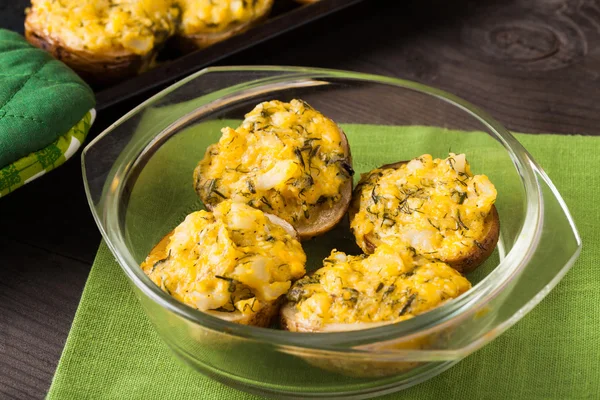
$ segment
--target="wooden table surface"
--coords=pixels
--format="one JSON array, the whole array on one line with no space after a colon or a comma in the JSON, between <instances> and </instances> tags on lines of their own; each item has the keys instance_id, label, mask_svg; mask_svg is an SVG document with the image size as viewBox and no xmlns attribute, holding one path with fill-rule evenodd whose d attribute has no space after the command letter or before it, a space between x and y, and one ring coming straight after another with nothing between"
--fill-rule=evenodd
<instances>
[{"instance_id":1,"label":"wooden table surface","mask_svg":"<svg viewBox=\"0 0 600 400\"><path fill-rule=\"evenodd\" d=\"M220 65L264 64L313 66L360 71L415 80L450 91L485 109L510 129L520 132L600 135L600 2L596 0L557 0L455 1L424 0L419 2L366 0L365 2L222 61ZM0 398L43 398L49 387L101 237L91 217L84 194L78 156L62 167L0 200ZM92 138L139 102L140 98L101 111L90 134Z\"/></svg>"}]
</instances>

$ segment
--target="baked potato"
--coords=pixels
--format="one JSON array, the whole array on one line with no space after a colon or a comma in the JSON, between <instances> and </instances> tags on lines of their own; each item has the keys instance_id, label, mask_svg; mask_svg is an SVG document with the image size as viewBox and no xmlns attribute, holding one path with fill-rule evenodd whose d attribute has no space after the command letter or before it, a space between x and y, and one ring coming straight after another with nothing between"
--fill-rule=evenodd
<instances>
[{"instance_id":1,"label":"baked potato","mask_svg":"<svg viewBox=\"0 0 600 400\"><path fill-rule=\"evenodd\" d=\"M183 12L182 19L177 38L180 47L185 51L192 51L199 48L204 48L245 31L266 19L272 7L274 0L256 0L252 1L236 0L180 0Z\"/></svg>"},{"instance_id":2,"label":"baked potato","mask_svg":"<svg viewBox=\"0 0 600 400\"><path fill-rule=\"evenodd\" d=\"M49 52L56 58L64 62L90 83L97 84L109 84L145 71L150 67L160 46L175 33L180 14L180 9L174 0L124 0L120 1L98 0L91 2L84 2L73 0L32 0L31 7L26 10L25 29L25 37L32 44Z\"/></svg>"},{"instance_id":3,"label":"baked potato","mask_svg":"<svg viewBox=\"0 0 600 400\"><path fill-rule=\"evenodd\" d=\"M494 205L497 194L495 187L485 175L473 175L463 153L458 155L451 153L447 159L434 159L428 154L409 161L385 165L362 176L355 190L349 211L352 231L358 244L365 253L372 253L380 244L400 241L407 243L415 254L445 262L462 273L468 273L484 262L493 252L499 237L499 216Z\"/></svg>"},{"instance_id":4,"label":"baked potato","mask_svg":"<svg viewBox=\"0 0 600 400\"><path fill-rule=\"evenodd\" d=\"M158 287L181 302L199 310L230 322L264 327L268 326L278 313L282 300L293 282L305 274L306 257L293 229L287 222L244 204L225 201L214 207L213 212L199 211L188 215L185 220L155 246L140 267Z\"/></svg>"},{"instance_id":5,"label":"baked potato","mask_svg":"<svg viewBox=\"0 0 600 400\"><path fill-rule=\"evenodd\" d=\"M350 256L335 250L323 262L323 267L312 274L296 281L286 296L287 301L280 311L281 326L286 330L301 332L337 332L372 328L403 321L430 310L462 294L471 288L471 284L457 271L444 263L413 255L412 250L399 243L393 245L381 244L372 255ZM375 361L301 355L305 360L321 367L354 376L380 376L391 375L415 366L412 362ZM375 350L412 349L426 348L434 341L435 335L430 335L379 345Z\"/></svg>"},{"instance_id":6,"label":"baked potato","mask_svg":"<svg viewBox=\"0 0 600 400\"><path fill-rule=\"evenodd\" d=\"M207 208L211 208L226 199L244 203L280 217L292 225L302 241L329 231L340 221L347 211L351 199L353 170L349 145L344 132L332 121L301 100L293 100L289 103L274 101L261 103L245 116L244 122L237 128L224 128L219 142L210 146L194 171L194 188Z\"/></svg>"}]
</instances>

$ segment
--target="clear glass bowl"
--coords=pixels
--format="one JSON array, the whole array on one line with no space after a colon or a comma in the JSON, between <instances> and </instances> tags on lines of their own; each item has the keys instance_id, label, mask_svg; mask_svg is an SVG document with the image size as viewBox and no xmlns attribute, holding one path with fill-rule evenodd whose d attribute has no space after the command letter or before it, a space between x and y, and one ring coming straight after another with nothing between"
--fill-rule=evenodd
<instances>
[{"instance_id":1,"label":"clear glass bowl","mask_svg":"<svg viewBox=\"0 0 600 400\"><path fill-rule=\"evenodd\" d=\"M175 84L128 113L89 144L82 155L86 193L97 224L160 336L180 359L198 371L231 386L254 393L291 398L365 398L397 391L425 380L440 373L497 337L537 305L565 274L579 254L581 242L569 212L551 181L517 140L488 115L453 95L410 81L342 71L285 67L207 68ZM407 321L367 330L338 333L296 333L233 324L216 318L179 303L154 285L138 266L153 246L189 213L202 207L192 187L192 172L208 145L219 138L219 128L228 124L227 120L239 120L257 103L270 99L288 100L301 98L340 124L349 135L357 176L377 166L363 161L355 146L381 145L379 135L363 137L364 125L385 125L370 132L386 131L392 140L379 165L429 153L441 158L451 149L466 153L476 173L486 173L497 186L501 233L497 250L485 264L469 276L473 289L438 308ZM303 243L309 259L307 269L317 269L331 248L346 249L354 245L346 223L319 239ZM406 126L431 127L421 138L406 140Z\"/></svg>"}]
</instances>

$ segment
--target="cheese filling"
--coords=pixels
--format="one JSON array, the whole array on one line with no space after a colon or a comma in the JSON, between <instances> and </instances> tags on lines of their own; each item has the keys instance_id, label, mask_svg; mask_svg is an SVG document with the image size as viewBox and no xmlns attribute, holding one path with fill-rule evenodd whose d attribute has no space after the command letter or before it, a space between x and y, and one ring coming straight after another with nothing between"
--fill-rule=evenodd
<instances>
[{"instance_id":1,"label":"cheese filling","mask_svg":"<svg viewBox=\"0 0 600 400\"><path fill-rule=\"evenodd\" d=\"M328 324L346 323L396 322L405 320L436 307L470 289L470 282L445 263L432 261L423 257L415 256L411 250L396 243L395 246L382 245L371 255L352 256L333 250L330 256L324 260L322 268L295 282L286 298L294 304L297 317L308 323L323 327Z\"/></svg>"},{"instance_id":2,"label":"cheese filling","mask_svg":"<svg viewBox=\"0 0 600 400\"><path fill-rule=\"evenodd\" d=\"M55 40L59 40L71 49L99 52L107 52L124 50L140 55L147 54L156 46L175 33L177 21L181 17L179 7L174 0L98 0L90 1L68 0L32 0L32 6L27 10L29 22L33 25L43 28L45 34Z\"/></svg>"},{"instance_id":3,"label":"cheese filling","mask_svg":"<svg viewBox=\"0 0 600 400\"><path fill-rule=\"evenodd\" d=\"M226 199L247 204L278 216L295 226L310 219L315 207L331 207L341 199L341 189L352 177L353 171L350 165L348 150L343 147L343 134L337 125L301 100L293 100L289 103L273 101L261 103L249 112L238 129L224 128L219 142L210 146L193 174L196 190L206 204L215 205Z\"/></svg>"},{"instance_id":4,"label":"cheese filling","mask_svg":"<svg viewBox=\"0 0 600 400\"><path fill-rule=\"evenodd\" d=\"M494 186L485 175L473 175L463 153L459 155L451 153L447 159L434 159L429 155L424 155L409 162L396 169L377 169L362 177L364 182L360 188L359 209L351 221L351 228L359 245L366 250L368 242L375 246L385 243L394 243L399 240L411 247L420 255L445 261L459 259L469 254L475 246L479 247L487 232L485 222L496 199L497 192Z\"/></svg>"},{"instance_id":5,"label":"cheese filling","mask_svg":"<svg viewBox=\"0 0 600 400\"><path fill-rule=\"evenodd\" d=\"M198 33L219 32L224 30L231 25L245 23L256 19L265 14L271 3L271 0L179 0L183 10L181 30L185 35L192 35Z\"/></svg>"},{"instance_id":6,"label":"cheese filling","mask_svg":"<svg viewBox=\"0 0 600 400\"><path fill-rule=\"evenodd\" d=\"M161 252L151 253L141 266L150 279L164 291L186 304L203 311L211 310L227 312L257 313L266 302L272 302L288 291L293 281L304 275L306 258L300 243L280 226L274 223L262 212L243 204L227 201L219 204L212 212L200 211L190 214L174 231L165 250Z\"/></svg>"}]
</instances>

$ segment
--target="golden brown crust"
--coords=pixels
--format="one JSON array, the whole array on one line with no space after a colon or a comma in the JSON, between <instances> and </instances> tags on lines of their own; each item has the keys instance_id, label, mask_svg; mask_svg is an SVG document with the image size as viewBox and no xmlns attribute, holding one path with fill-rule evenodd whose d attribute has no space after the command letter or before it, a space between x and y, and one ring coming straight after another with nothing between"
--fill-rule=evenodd
<instances>
[{"instance_id":1,"label":"golden brown crust","mask_svg":"<svg viewBox=\"0 0 600 400\"><path fill-rule=\"evenodd\" d=\"M491 210L485 221L487 231L479 246L474 245L471 252L465 256L456 259L442 260L451 266L459 272L463 274L469 273L482 264L492 253L495 248L499 238L500 226L500 222L496 207L492 206ZM351 221L359 210L360 204L360 194L365 181L369 174L362 174L361 179L354 190L352 200L348 212ZM375 244L366 237L364 237L364 247L357 243L365 253L372 254L375 250ZM396 169L409 161L401 161L399 162L383 165L377 169Z\"/></svg>"},{"instance_id":2,"label":"golden brown crust","mask_svg":"<svg viewBox=\"0 0 600 400\"><path fill-rule=\"evenodd\" d=\"M58 39L47 36L41 28L30 23L29 14L25 21L25 36L28 42L37 47L49 52L52 56L66 64L85 80L91 84L100 85L112 84L124 79L134 76L149 69L154 60L156 52L154 51L142 56L124 51L116 51L108 53L94 53L87 51L74 49L67 46Z\"/></svg>"}]
</instances>

